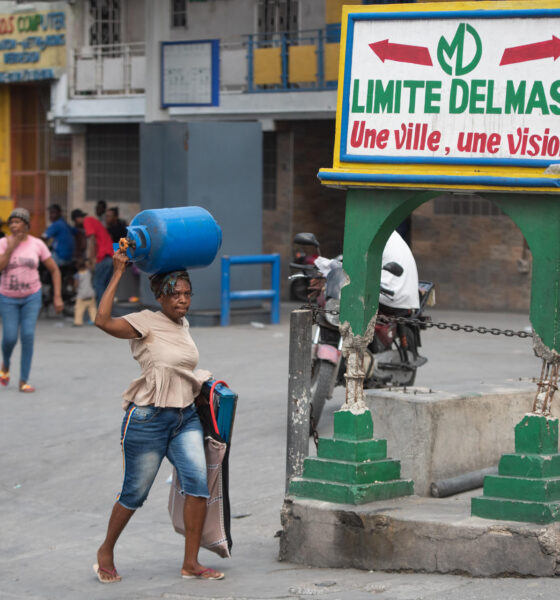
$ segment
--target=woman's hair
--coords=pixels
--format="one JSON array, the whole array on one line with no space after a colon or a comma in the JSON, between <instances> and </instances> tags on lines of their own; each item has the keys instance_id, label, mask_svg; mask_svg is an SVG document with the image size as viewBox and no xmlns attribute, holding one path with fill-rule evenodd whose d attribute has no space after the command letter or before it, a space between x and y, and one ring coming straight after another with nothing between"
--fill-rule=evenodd
<instances>
[{"instance_id":1,"label":"woman's hair","mask_svg":"<svg viewBox=\"0 0 560 600\"><path fill-rule=\"evenodd\" d=\"M186 281L192 289L192 286L189 274L186 270L179 270L167 273L158 273L150 276L150 287L156 299L163 295L168 296L174 292L176 284L180 280Z\"/></svg>"}]
</instances>

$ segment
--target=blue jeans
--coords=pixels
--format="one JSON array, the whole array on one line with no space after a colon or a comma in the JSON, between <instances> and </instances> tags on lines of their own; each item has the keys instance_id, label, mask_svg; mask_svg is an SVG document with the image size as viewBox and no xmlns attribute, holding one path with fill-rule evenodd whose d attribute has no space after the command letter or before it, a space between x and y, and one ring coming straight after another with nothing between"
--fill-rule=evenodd
<instances>
[{"instance_id":1,"label":"blue jeans","mask_svg":"<svg viewBox=\"0 0 560 600\"><path fill-rule=\"evenodd\" d=\"M23 298L12 298L0 294L0 312L2 319L2 351L4 366L8 371L10 367L10 361L13 350L17 342L19 330L21 342L21 357L20 380L27 383L30 373L33 351L35 326L42 304L42 296L40 290L35 293Z\"/></svg>"},{"instance_id":2,"label":"blue jeans","mask_svg":"<svg viewBox=\"0 0 560 600\"><path fill-rule=\"evenodd\" d=\"M96 263L93 275L92 282L96 298L96 301L98 305L104 292L107 287L113 272L113 264L111 256L107 256L97 263Z\"/></svg>"},{"instance_id":3,"label":"blue jeans","mask_svg":"<svg viewBox=\"0 0 560 600\"><path fill-rule=\"evenodd\" d=\"M160 408L152 406L138 406L131 404L127 410L122 424L121 439L124 461L124 480L118 502L127 509L134 510L142 506L147 497L163 459L166 456L176 469L178 480L182 494L208 498L207 474L202 427L195 406L191 405L183 409L173 408Z\"/></svg>"}]
</instances>

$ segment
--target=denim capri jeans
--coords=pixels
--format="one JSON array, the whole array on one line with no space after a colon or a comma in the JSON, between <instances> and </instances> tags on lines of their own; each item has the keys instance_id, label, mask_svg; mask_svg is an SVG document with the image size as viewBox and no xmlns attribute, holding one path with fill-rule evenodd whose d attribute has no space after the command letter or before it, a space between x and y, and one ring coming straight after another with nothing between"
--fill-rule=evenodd
<instances>
[{"instance_id":1,"label":"denim capri jeans","mask_svg":"<svg viewBox=\"0 0 560 600\"><path fill-rule=\"evenodd\" d=\"M164 457L168 458L177 471L177 475L182 494L208 498L207 473L202 427L195 406L191 405L183 409L148 406L138 406L131 404L127 410L122 424L121 437L124 465L124 480L118 502L127 509L134 510L141 507L146 499Z\"/></svg>"}]
</instances>

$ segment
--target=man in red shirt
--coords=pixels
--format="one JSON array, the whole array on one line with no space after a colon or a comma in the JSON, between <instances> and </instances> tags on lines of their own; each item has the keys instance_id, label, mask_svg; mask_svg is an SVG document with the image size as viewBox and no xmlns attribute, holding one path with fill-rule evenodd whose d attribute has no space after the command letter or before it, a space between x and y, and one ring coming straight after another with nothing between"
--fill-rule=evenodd
<instances>
[{"instance_id":1,"label":"man in red shirt","mask_svg":"<svg viewBox=\"0 0 560 600\"><path fill-rule=\"evenodd\" d=\"M80 209L76 209L71 212L71 217L77 227L84 229L87 241L87 245L86 254L89 264L95 264L92 281L96 297L96 300L98 304L111 278L113 269L112 263L113 249L112 239L104 226L98 219L89 216Z\"/></svg>"}]
</instances>

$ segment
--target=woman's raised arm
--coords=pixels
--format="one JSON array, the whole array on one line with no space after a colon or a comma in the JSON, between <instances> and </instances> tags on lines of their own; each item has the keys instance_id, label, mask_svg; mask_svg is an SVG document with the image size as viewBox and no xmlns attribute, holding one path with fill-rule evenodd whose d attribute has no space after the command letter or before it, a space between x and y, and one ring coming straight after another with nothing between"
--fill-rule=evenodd
<instances>
[{"instance_id":1,"label":"woman's raised arm","mask_svg":"<svg viewBox=\"0 0 560 600\"><path fill-rule=\"evenodd\" d=\"M141 337L140 333L124 318L114 318L111 316L114 299L117 287L126 267L128 260L125 252L119 249L113 256L113 274L99 304L95 321L96 326L107 333L115 337L123 339L131 339Z\"/></svg>"}]
</instances>

